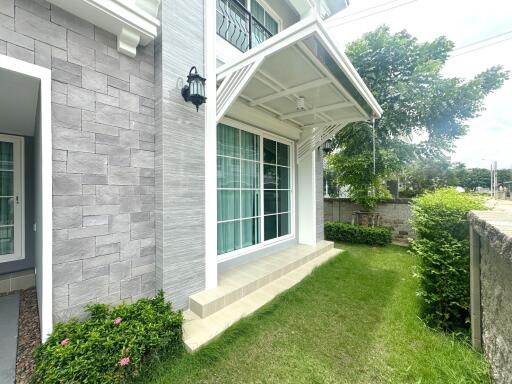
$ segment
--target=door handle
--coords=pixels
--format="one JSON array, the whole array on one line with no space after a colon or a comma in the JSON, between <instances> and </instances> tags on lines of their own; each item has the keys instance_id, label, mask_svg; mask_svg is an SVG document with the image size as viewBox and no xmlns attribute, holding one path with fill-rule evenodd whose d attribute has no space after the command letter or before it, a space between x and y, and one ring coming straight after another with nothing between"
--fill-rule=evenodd
<instances>
[{"instance_id":1,"label":"door handle","mask_svg":"<svg viewBox=\"0 0 512 384\"><path fill-rule=\"evenodd\" d=\"M20 196L16 195L16 204L19 204L19 197Z\"/></svg>"}]
</instances>

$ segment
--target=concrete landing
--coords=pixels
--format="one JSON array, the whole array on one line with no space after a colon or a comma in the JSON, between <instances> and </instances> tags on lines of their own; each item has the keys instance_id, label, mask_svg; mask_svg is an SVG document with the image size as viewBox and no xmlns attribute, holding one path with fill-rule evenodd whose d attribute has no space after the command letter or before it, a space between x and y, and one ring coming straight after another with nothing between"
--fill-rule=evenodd
<instances>
[{"instance_id":1,"label":"concrete landing","mask_svg":"<svg viewBox=\"0 0 512 384\"><path fill-rule=\"evenodd\" d=\"M283 274L276 279L255 290L236 301L216 311L212 314L206 317L202 318L196 313L191 310L185 311L184 315L185 321L183 327L183 336L186 349L190 352L194 351L219 335L232 325L242 318L248 316L280 294L298 283L313 271L313 269L339 254L341 250L332 248L332 246L325 249L324 252L318 255L289 272Z\"/></svg>"},{"instance_id":2,"label":"concrete landing","mask_svg":"<svg viewBox=\"0 0 512 384\"><path fill-rule=\"evenodd\" d=\"M214 289L203 291L195 294L191 296L189 306L190 310L200 317L205 318L248 295L260 288L286 274L326 252L333 249L334 243L327 241L322 241L315 245L297 245L264 257L255 260L229 270L219 275L218 282L218 286Z\"/></svg>"},{"instance_id":3,"label":"concrete landing","mask_svg":"<svg viewBox=\"0 0 512 384\"><path fill-rule=\"evenodd\" d=\"M18 327L18 322L20 299L19 293L16 293L0 297L0 383L5 384L15 383L17 345Z\"/></svg>"}]
</instances>

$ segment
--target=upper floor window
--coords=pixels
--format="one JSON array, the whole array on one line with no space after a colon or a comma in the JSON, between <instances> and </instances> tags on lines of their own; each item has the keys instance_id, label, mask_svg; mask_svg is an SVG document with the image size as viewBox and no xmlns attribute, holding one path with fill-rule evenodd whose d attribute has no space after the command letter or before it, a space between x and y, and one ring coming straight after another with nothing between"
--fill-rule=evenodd
<instances>
[{"instance_id":1,"label":"upper floor window","mask_svg":"<svg viewBox=\"0 0 512 384\"><path fill-rule=\"evenodd\" d=\"M217 0L217 33L226 40L241 51L244 52L268 39L279 32L279 23L277 20L262 3L255 0Z\"/></svg>"}]
</instances>

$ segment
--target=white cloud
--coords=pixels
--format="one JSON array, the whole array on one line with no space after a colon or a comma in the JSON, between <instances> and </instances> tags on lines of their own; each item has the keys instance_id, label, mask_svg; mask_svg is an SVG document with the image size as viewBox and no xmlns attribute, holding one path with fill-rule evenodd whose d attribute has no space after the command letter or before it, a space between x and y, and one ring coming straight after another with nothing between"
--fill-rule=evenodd
<instances>
[{"instance_id":1,"label":"white cloud","mask_svg":"<svg viewBox=\"0 0 512 384\"><path fill-rule=\"evenodd\" d=\"M441 35L445 35L459 47L495 35L512 30L512 3L501 0L418 0L405 6L336 27L331 27L331 31L339 44L344 45L358 38L365 32L370 31L383 24L387 24L393 32L405 29L421 41L431 40ZM487 166L488 161L480 160L484 158L497 160L500 168L512 168L512 79L502 88L486 99L485 104L486 110L482 112L480 117L468 122L469 132L465 137L457 141L452 160L464 162L469 166ZM512 71L512 39L505 42L450 59L443 72L447 76L454 76L462 78L469 78L494 65L500 64ZM351 6L346 10L333 18L342 17L384 3L384 0L351 0ZM339 19L345 21L358 18L368 13L362 13L349 18ZM369 13L376 12L384 8L377 8Z\"/></svg>"}]
</instances>

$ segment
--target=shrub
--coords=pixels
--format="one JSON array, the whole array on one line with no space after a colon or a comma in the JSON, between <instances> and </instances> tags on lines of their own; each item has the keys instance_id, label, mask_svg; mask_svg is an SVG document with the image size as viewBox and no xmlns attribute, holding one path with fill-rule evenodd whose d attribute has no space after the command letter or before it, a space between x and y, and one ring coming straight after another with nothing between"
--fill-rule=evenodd
<instances>
[{"instance_id":1,"label":"shrub","mask_svg":"<svg viewBox=\"0 0 512 384\"><path fill-rule=\"evenodd\" d=\"M421 299L421 316L429 326L443 330L466 332L469 326L470 284L469 227L467 216L470 210L484 209L484 200L474 195L457 192L453 189L446 188L425 194L413 201L412 206L413 217L412 224L416 232L416 238L412 244L412 252L420 257L418 271L419 283L418 294Z\"/></svg>"},{"instance_id":2,"label":"shrub","mask_svg":"<svg viewBox=\"0 0 512 384\"><path fill-rule=\"evenodd\" d=\"M142 299L133 304L117 306L113 308L103 304L90 305L86 308L90 318L84 321L72 320L66 323L57 324L46 342L35 351L35 372L33 378L33 383L118 383L129 382L140 373L143 364L160 354L179 350L182 345L182 313L173 311L170 303L166 303L162 291L153 299Z\"/></svg>"},{"instance_id":3,"label":"shrub","mask_svg":"<svg viewBox=\"0 0 512 384\"><path fill-rule=\"evenodd\" d=\"M390 244L392 239L390 228L380 226L376 227L371 227L356 225L340 222L326 222L324 226L325 236L327 240L352 243L375 245L383 245Z\"/></svg>"}]
</instances>

